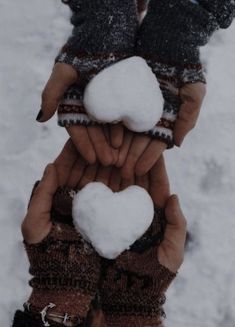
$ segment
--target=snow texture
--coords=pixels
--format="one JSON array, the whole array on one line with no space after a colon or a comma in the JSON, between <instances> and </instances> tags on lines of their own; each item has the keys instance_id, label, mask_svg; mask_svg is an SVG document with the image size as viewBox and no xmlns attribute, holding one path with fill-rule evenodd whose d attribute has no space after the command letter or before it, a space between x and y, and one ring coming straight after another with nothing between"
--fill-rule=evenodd
<instances>
[{"instance_id":1,"label":"snow texture","mask_svg":"<svg viewBox=\"0 0 235 327\"><path fill-rule=\"evenodd\" d=\"M139 57L131 57L110 66L102 71L92 79L86 88L84 96L84 103L90 117L94 120L106 123L117 122L123 121L124 125L131 130L137 132L144 132L153 128L160 119L162 115L163 99L158 83L155 76L147 64L145 60Z\"/></svg>"},{"instance_id":2,"label":"snow texture","mask_svg":"<svg viewBox=\"0 0 235 327\"><path fill-rule=\"evenodd\" d=\"M151 224L154 216L154 208L152 200L150 196L145 189L138 186L131 186L120 192L113 193L112 190L102 183L96 182L89 184L76 194L73 200L73 219L75 226L85 239L89 241L100 255L108 259L114 259L124 251L129 249L132 244L144 234Z\"/></svg>"},{"instance_id":3,"label":"snow texture","mask_svg":"<svg viewBox=\"0 0 235 327\"><path fill-rule=\"evenodd\" d=\"M235 132L235 113L234 109L235 99L234 85L235 77L235 22L229 29L217 33L203 52L203 57L207 67L208 91L197 126L189 135L180 149L174 149L166 152L166 161L171 183L171 190L179 195L191 235L184 262L178 276L168 291L166 309L167 317L165 327L235 327L235 259L234 255L235 241L235 156L234 148ZM1 100L0 141L0 221L1 225L0 232L0 326L9 327L15 310L22 307L22 303L26 300L30 293L30 289L27 284L29 278L28 263L23 247L20 225L26 210L28 198L34 181L40 177L46 164L53 161L67 139L67 134L63 129L56 126L56 118L43 125L36 123L35 118L40 107L40 95L49 75L58 50L66 39L71 28L69 24L69 10L57 0L44 1L40 0L14 0L10 1L0 0L0 96Z\"/></svg>"}]
</instances>

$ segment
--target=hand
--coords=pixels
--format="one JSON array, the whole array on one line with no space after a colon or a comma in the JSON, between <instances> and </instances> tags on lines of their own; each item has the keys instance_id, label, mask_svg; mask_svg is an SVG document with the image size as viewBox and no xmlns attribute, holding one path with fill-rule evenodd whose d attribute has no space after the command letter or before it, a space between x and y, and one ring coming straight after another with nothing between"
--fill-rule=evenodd
<instances>
[{"instance_id":1,"label":"hand","mask_svg":"<svg viewBox=\"0 0 235 327\"><path fill-rule=\"evenodd\" d=\"M51 216L52 201L55 193L59 186L64 186L68 184L76 184L81 177L85 168L86 164L82 158L79 155L71 140L69 140L65 145L62 151L54 163L47 166L40 182L33 190L27 213L22 224L22 233L25 240L29 243L38 243L47 236L52 227Z\"/></svg>"},{"instance_id":2,"label":"hand","mask_svg":"<svg viewBox=\"0 0 235 327\"><path fill-rule=\"evenodd\" d=\"M141 176L147 173L154 165L167 147L165 143L155 139L153 139L149 136L142 134L132 133L126 130L124 137L123 144L120 149L119 154L119 158L116 165L119 167L123 166L122 171L122 175L126 178L130 178L134 173ZM180 147L185 137L194 127L198 118L203 100L206 93L206 87L204 83L198 82L197 83L185 84L179 91L176 89L180 98L182 103L180 107L178 116L175 122L173 132L174 144Z\"/></svg>"},{"instance_id":3,"label":"hand","mask_svg":"<svg viewBox=\"0 0 235 327\"><path fill-rule=\"evenodd\" d=\"M122 177L128 179L135 174L142 176L149 172L149 171L156 163L167 146L165 143L151 137L151 136L140 133L133 133L126 130L124 134L124 138L123 143L119 151L119 158L116 164L118 167L122 167Z\"/></svg>"},{"instance_id":4,"label":"hand","mask_svg":"<svg viewBox=\"0 0 235 327\"><path fill-rule=\"evenodd\" d=\"M103 127L98 125L89 126L78 125L67 127L67 130L73 141L77 149L89 164L94 164L97 158L104 165L110 165L115 161L115 157L113 154L113 150L110 145L104 134ZM44 89L42 96L42 103L41 110L37 118L38 122L44 122L50 119L54 114L65 92L70 86L76 82L81 82L81 79L74 68L68 64L60 63L56 63L51 76ZM122 137L123 131L122 126L119 124L112 127L110 136L111 144L115 147L119 147L122 142Z\"/></svg>"},{"instance_id":5,"label":"hand","mask_svg":"<svg viewBox=\"0 0 235 327\"><path fill-rule=\"evenodd\" d=\"M53 197L59 185L56 170L54 165L50 164L46 168L40 183L33 191L32 197L28 209L28 211L24 219L21 227L24 240L31 244L40 242L50 231L52 227L51 216L51 210Z\"/></svg>"},{"instance_id":6,"label":"hand","mask_svg":"<svg viewBox=\"0 0 235 327\"><path fill-rule=\"evenodd\" d=\"M91 182L101 182L110 187L113 191L117 192L131 185L138 185L146 189L150 194L154 203L158 207L165 207L165 214L167 222L164 240L158 248L158 256L159 262L173 272L177 271L182 263L183 259L184 247L186 236L186 221L180 207L178 199L176 195L170 196L170 188L163 157L161 156L149 173L141 177L135 176L134 178L127 180L122 180L120 169L113 167L107 167L95 165L86 166L85 170L78 166L73 168L74 173L70 175L73 176L67 183L69 187L82 189L86 185ZM79 174L81 178L77 178ZM75 173L77 171L77 176Z\"/></svg>"},{"instance_id":7,"label":"hand","mask_svg":"<svg viewBox=\"0 0 235 327\"><path fill-rule=\"evenodd\" d=\"M169 183L162 155L149 173L141 177L135 176L134 183L144 188L149 192L156 207L165 208L165 213L166 225L164 234L161 226L164 219L162 215L163 210L157 209L155 218L147 232L131 246L130 250L124 252L115 260L107 261L102 284L99 292L101 299L103 312L108 326L119 324L123 326L162 326L162 317L164 313L162 306L165 298L164 293L174 278L177 271L182 263L185 239L186 235L186 226L185 219L180 209L177 197L170 195ZM140 310L143 306L146 311Z\"/></svg>"},{"instance_id":8,"label":"hand","mask_svg":"<svg viewBox=\"0 0 235 327\"><path fill-rule=\"evenodd\" d=\"M198 82L193 84L185 84L179 91L179 95L182 101L182 103L175 124L173 132L175 145L180 147L186 135L195 127L206 92L206 87L204 83Z\"/></svg>"},{"instance_id":9,"label":"hand","mask_svg":"<svg viewBox=\"0 0 235 327\"><path fill-rule=\"evenodd\" d=\"M150 171L149 176L149 181L148 185L150 194L155 205L155 206L165 208L166 227L164 235L164 239L158 248L158 259L161 264L169 269L170 271L175 272L179 269L183 261L184 253L184 249L186 237L186 220L184 216L180 207L179 201L177 196L175 195L170 196L170 190L168 178L164 163L162 155L155 165ZM146 180L146 174L141 181Z\"/></svg>"}]
</instances>

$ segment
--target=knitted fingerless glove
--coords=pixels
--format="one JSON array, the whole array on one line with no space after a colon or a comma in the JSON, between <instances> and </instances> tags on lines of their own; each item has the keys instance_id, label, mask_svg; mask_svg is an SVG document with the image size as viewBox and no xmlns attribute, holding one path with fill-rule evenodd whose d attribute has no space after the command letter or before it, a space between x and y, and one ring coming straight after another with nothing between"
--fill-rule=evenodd
<instances>
[{"instance_id":1,"label":"knitted fingerless glove","mask_svg":"<svg viewBox=\"0 0 235 327\"><path fill-rule=\"evenodd\" d=\"M133 0L120 1L112 0L105 0L101 1L91 0L87 1L83 0L64 0L63 2L69 5L72 11L72 15L71 22L74 26L72 34L56 59L56 61L66 63L72 65L79 73L89 71L95 64L100 69L104 68L104 61L106 66L109 62L114 60L113 57L126 57L133 54L134 47L138 25L136 2Z\"/></svg>"},{"instance_id":2,"label":"knitted fingerless glove","mask_svg":"<svg viewBox=\"0 0 235 327\"><path fill-rule=\"evenodd\" d=\"M143 237L136 241L129 250L120 255L116 260L104 260L103 267L103 276L101 286L99 289L100 300L102 309L105 315L106 321L108 326L124 326L128 327L139 326L158 326L158 324L165 315L164 311L162 307L165 301L165 292L176 275L160 264L157 257L157 252L158 246L163 237L164 231L165 221L162 210L157 210L153 223Z\"/></svg>"},{"instance_id":3,"label":"knitted fingerless glove","mask_svg":"<svg viewBox=\"0 0 235 327\"><path fill-rule=\"evenodd\" d=\"M160 62L156 59L147 59L146 57L147 62L156 76L158 80L159 84L164 100L163 111L161 119L156 125L153 129L151 129L148 133L151 137L159 140L167 144L168 149L174 147L174 139L173 134L174 124L177 118L178 114L182 101L179 95L180 89L184 84L189 83L193 83L200 82L205 83L205 79L202 66L198 64L199 65L187 65L187 68L182 66L174 66L167 63Z\"/></svg>"},{"instance_id":4,"label":"knitted fingerless glove","mask_svg":"<svg viewBox=\"0 0 235 327\"><path fill-rule=\"evenodd\" d=\"M52 227L48 235L40 242L36 244L29 244L25 241L25 248L28 256L32 278L29 283L33 290L29 300L30 305L29 312L34 312L39 313L47 305L51 302L55 304L55 308L61 307L57 312L66 312L70 315L78 316L79 321L84 321L88 313L91 304L96 294L100 278L101 266L101 261L99 256L90 244L84 240L79 232L73 227L72 212L72 198L75 192L67 188L59 188L54 196L51 214ZM40 308L36 311L34 307Z\"/></svg>"}]
</instances>

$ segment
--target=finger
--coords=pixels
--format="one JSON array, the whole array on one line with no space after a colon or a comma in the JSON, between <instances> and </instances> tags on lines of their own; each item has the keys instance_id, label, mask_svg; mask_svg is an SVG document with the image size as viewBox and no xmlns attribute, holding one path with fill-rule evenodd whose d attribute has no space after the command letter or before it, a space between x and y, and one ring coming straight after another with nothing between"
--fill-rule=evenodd
<instances>
[{"instance_id":1,"label":"finger","mask_svg":"<svg viewBox=\"0 0 235 327\"><path fill-rule=\"evenodd\" d=\"M29 205L27 217L31 216L33 219L44 218L50 220L50 213L52 204L53 196L57 189L59 185L58 181L56 168L54 164L49 164L46 168L44 172L43 176L39 184L36 188L33 194Z\"/></svg>"},{"instance_id":2,"label":"finger","mask_svg":"<svg viewBox=\"0 0 235 327\"><path fill-rule=\"evenodd\" d=\"M174 141L175 145L180 146L182 145L184 139L189 132L195 127L200 111L200 107L196 107L193 103L184 103L181 105L179 113L175 123L174 130L173 129Z\"/></svg>"},{"instance_id":3,"label":"finger","mask_svg":"<svg viewBox=\"0 0 235 327\"><path fill-rule=\"evenodd\" d=\"M87 185L88 183L96 181L95 180L96 175L97 173L98 165L97 163L92 165L87 166L81 179L78 184L78 188L81 189Z\"/></svg>"},{"instance_id":4,"label":"finger","mask_svg":"<svg viewBox=\"0 0 235 327\"><path fill-rule=\"evenodd\" d=\"M126 129L124 135L123 143L119 151L119 155L118 160L116 163L117 168L118 167L122 167L124 165L124 161L125 162L130 148L134 135L135 134L131 132Z\"/></svg>"},{"instance_id":5,"label":"finger","mask_svg":"<svg viewBox=\"0 0 235 327\"><path fill-rule=\"evenodd\" d=\"M76 70L70 65L62 63L56 63L53 70L51 75L44 89L42 94L42 98L41 111L37 119L40 122L44 122L50 119L54 114L58 106L60 100L67 89L71 85L77 81L78 77Z\"/></svg>"},{"instance_id":6,"label":"finger","mask_svg":"<svg viewBox=\"0 0 235 327\"><path fill-rule=\"evenodd\" d=\"M165 143L158 140L152 140L141 156L136 164L135 169L135 173L140 176L145 174L152 168L159 158L163 152L167 147Z\"/></svg>"},{"instance_id":7,"label":"finger","mask_svg":"<svg viewBox=\"0 0 235 327\"><path fill-rule=\"evenodd\" d=\"M161 207L165 207L167 201L170 195L170 188L169 181L165 165L163 156L162 155L154 166L150 171L150 194L156 206Z\"/></svg>"},{"instance_id":8,"label":"finger","mask_svg":"<svg viewBox=\"0 0 235 327\"><path fill-rule=\"evenodd\" d=\"M114 148L120 148L123 142L124 131L123 127L121 123L117 124L114 124L110 126L110 130L111 144Z\"/></svg>"},{"instance_id":9,"label":"finger","mask_svg":"<svg viewBox=\"0 0 235 327\"><path fill-rule=\"evenodd\" d=\"M84 159L90 164L94 164L96 160L96 154L86 128L87 127L80 125L76 126L71 126L67 128L67 130L72 139L73 142L75 146Z\"/></svg>"},{"instance_id":10,"label":"finger","mask_svg":"<svg viewBox=\"0 0 235 327\"><path fill-rule=\"evenodd\" d=\"M77 186L79 182L83 175L84 171L86 167L86 163L83 158L78 158L78 160L77 160L72 168L72 170L68 179L67 186L70 188L75 189Z\"/></svg>"},{"instance_id":11,"label":"finger","mask_svg":"<svg viewBox=\"0 0 235 327\"><path fill-rule=\"evenodd\" d=\"M60 186L64 186L67 182L72 168L79 156L79 154L76 149L71 139L69 139L66 143L63 149L60 154L56 159L54 162L58 176L58 181Z\"/></svg>"},{"instance_id":12,"label":"finger","mask_svg":"<svg viewBox=\"0 0 235 327\"><path fill-rule=\"evenodd\" d=\"M201 83L197 83L193 84L186 84L180 91L180 96L182 100L182 104L179 111L178 117L176 121L173 133L174 137L174 141L177 146L181 145L185 137L195 126L199 116L202 103L206 93L206 89L205 84Z\"/></svg>"},{"instance_id":13,"label":"finger","mask_svg":"<svg viewBox=\"0 0 235 327\"><path fill-rule=\"evenodd\" d=\"M111 164L116 166L117 163L119 158L119 150L117 149L112 148L112 152L113 160L113 163Z\"/></svg>"},{"instance_id":14,"label":"finger","mask_svg":"<svg viewBox=\"0 0 235 327\"><path fill-rule=\"evenodd\" d=\"M184 250L186 237L186 224L187 226L186 220L180 206L178 198L175 194L168 199L166 208L165 212L167 223L163 242L160 244L158 256L160 262L171 270L173 271L177 271L183 261Z\"/></svg>"},{"instance_id":15,"label":"finger","mask_svg":"<svg viewBox=\"0 0 235 327\"><path fill-rule=\"evenodd\" d=\"M116 149L112 147L111 148L113 160L112 165L116 165L117 162L119 157L119 149ZM107 124L105 125L104 125L102 129L104 133L106 140L110 147L110 137L109 128Z\"/></svg>"},{"instance_id":16,"label":"finger","mask_svg":"<svg viewBox=\"0 0 235 327\"><path fill-rule=\"evenodd\" d=\"M97 172L95 180L96 182L100 182L108 186L110 177L111 175L111 170L112 170L111 166L107 167L100 165Z\"/></svg>"},{"instance_id":17,"label":"finger","mask_svg":"<svg viewBox=\"0 0 235 327\"><path fill-rule=\"evenodd\" d=\"M110 145L110 137L108 124L104 124L102 127L106 140L109 145Z\"/></svg>"},{"instance_id":18,"label":"finger","mask_svg":"<svg viewBox=\"0 0 235 327\"><path fill-rule=\"evenodd\" d=\"M118 192L120 191L121 181L121 170L116 167L112 167L111 176L109 182L109 186L112 190L114 192Z\"/></svg>"},{"instance_id":19,"label":"finger","mask_svg":"<svg viewBox=\"0 0 235 327\"><path fill-rule=\"evenodd\" d=\"M135 182L134 175L132 176L128 179L122 179L121 182L120 190L123 190L129 187L130 186L135 185Z\"/></svg>"},{"instance_id":20,"label":"finger","mask_svg":"<svg viewBox=\"0 0 235 327\"><path fill-rule=\"evenodd\" d=\"M131 144L131 146L128 153L127 158L122 168L122 174L123 178L128 179L133 175L134 175L135 167L138 160L141 156L147 147L150 142L151 139L146 135L141 134L141 135L136 134Z\"/></svg>"},{"instance_id":21,"label":"finger","mask_svg":"<svg viewBox=\"0 0 235 327\"><path fill-rule=\"evenodd\" d=\"M106 166L110 165L113 161L112 150L108 143L107 142L106 138L101 126L96 125L94 126L88 126L87 128L88 134L95 150L97 156L99 160L102 164Z\"/></svg>"},{"instance_id":22,"label":"finger","mask_svg":"<svg viewBox=\"0 0 235 327\"><path fill-rule=\"evenodd\" d=\"M146 174L142 176L136 176L135 179L135 183L136 185L141 187L145 189L147 191L149 191L149 176L150 175Z\"/></svg>"}]
</instances>

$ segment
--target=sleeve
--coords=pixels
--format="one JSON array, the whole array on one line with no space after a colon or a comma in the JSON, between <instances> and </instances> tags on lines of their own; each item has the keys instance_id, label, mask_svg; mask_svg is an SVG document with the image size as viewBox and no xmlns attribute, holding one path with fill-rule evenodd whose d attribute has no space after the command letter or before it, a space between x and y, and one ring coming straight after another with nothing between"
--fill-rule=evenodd
<instances>
[{"instance_id":1,"label":"sleeve","mask_svg":"<svg viewBox=\"0 0 235 327\"><path fill-rule=\"evenodd\" d=\"M225 28L229 27L232 22L235 15L235 2L232 0L198 0L199 5L200 5L206 10L214 16L220 28Z\"/></svg>"},{"instance_id":2,"label":"sleeve","mask_svg":"<svg viewBox=\"0 0 235 327\"><path fill-rule=\"evenodd\" d=\"M212 33L220 27L213 14L200 5L189 0L151 0L148 8L148 12L139 30L137 41L137 51L143 56L157 57L161 61L179 65L190 64L200 64L199 47L207 43Z\"/></svg>"}]
</instances>

